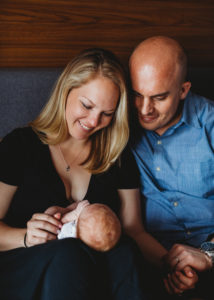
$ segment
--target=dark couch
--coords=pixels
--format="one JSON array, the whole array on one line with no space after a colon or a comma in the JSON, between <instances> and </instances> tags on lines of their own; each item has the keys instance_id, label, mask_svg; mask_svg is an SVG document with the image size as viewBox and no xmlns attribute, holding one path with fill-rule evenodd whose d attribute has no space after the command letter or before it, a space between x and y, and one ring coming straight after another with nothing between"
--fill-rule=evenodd
<instances>
[{"instance_id":1,"label":"dark couch","mask_svg":"<svg viewBox=\"0 0 214 300\"><path fill-rule=\"evenodd\" d=\"M62 70L58 68L46 69L41 68L21 69L11 69L0 69L0 138L4 136L14 128L25 125L36 117L48 99L53 86ZM214 72L214 68L192 68L189 72L189 78L192 83L192 90L202 95L210 98L214 100L214 89L213 84Z\"/></svg>"}]
</instances>

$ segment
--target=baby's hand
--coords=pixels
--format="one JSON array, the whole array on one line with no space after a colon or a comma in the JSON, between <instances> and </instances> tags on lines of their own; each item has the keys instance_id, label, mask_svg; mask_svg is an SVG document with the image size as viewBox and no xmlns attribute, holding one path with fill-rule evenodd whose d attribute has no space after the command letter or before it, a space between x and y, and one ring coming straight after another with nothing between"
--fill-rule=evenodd
<instances>
[{"instance_id":1,"label":"baby's hand","mask_svg":"<svg viewBox=\"0 0 214 300\"><path fill-rule=\"evenodd\" d=\"M91 204L89 202L88 200L85 200L78 202L76 208L73 210L67 213L63 216L61 220L63 222L61 223L66 223L74 221L77 221L78 218L83 209L87 206Z\"/></svg>"},{"instance_id":2,"label":"baby's hand","mask_svg":"<svg viewBox=\"0 0 214 300\"><path fill-rule=\"evenodd\" d=\"M58 206L52 206L48 208L47 208L44 213L49 215L54 216L58 213L62 216L63 215L70 211L71 210L67 207L65 208Z\"/></svg>"}]
</instances>

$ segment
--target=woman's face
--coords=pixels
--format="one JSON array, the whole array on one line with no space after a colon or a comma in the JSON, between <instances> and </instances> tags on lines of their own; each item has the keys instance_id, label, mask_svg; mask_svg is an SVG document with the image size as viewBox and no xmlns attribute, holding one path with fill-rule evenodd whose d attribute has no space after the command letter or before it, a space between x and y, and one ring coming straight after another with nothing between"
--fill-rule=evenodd
<instances>
[{"instance_id":1,"label":"woman's face","mask_svg":"<svg viewBox=\"0 0 214 300\"><path fill-rule=\"evenodd\" d=\"M100 76L92 80L78 88L72 89L69 94L67 99L66 110L66 119L69 133L73 138L81 140L88 139L92 134L101 129L109 125L111 121L116 110L119 97L119 90L117 86L109 79L105 77Z\"/></svg>"}]
</instances>

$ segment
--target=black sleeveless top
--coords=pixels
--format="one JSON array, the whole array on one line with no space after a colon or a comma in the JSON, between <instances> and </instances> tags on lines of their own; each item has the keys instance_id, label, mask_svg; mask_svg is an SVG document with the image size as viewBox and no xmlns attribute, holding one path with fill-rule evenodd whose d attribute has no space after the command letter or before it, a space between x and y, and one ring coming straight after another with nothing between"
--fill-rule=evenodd
<instances>
[{"instance_id":1,"label":"black sleeveless top","mask_svg":"<svg viewBox=\"0 0 214 300\"><path fill-rule=\"evenodd\" d=\"M31 218L34 213L44 212L49 207L55 205L65 207L71 203L66 197L64 184L56 171L51 158L48 145L44 145L40 140L31 127L16 129L6 136L0 144L0 181L10 185L19 186L13 198L8 211L3 221L10 226L17 227L26 227L26 222ZM116 162L108 171L97 175L92 175L90 181L87 192L84 198L91 203L102 203L108 205L118 215L120 207L120 202L117 189L134 189L139 187L139 175L137 165L128 147L122 152L120 163Z\"/></svg>"}]
</instances>

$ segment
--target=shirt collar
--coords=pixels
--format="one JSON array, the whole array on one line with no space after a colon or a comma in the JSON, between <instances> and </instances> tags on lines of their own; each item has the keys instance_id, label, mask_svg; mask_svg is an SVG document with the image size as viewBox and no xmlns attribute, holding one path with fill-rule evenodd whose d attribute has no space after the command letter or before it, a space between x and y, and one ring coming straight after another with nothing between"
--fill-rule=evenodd
<instances>
[{"instance_id":1,"label":"shirt collar","mask_svg":"<svg viewBox=\"0 0 214 300\"><path fill-rule=\"evenodd\" d=\"M197 109L196 104L197 106L197 102L193 93L189 92L187 96L184 101L184 105L181 120L180 118L179 124L184 123L190 126L197 128L201 128L201 124L199 118L198 119Z\"/></svg>"}]
</instances>

